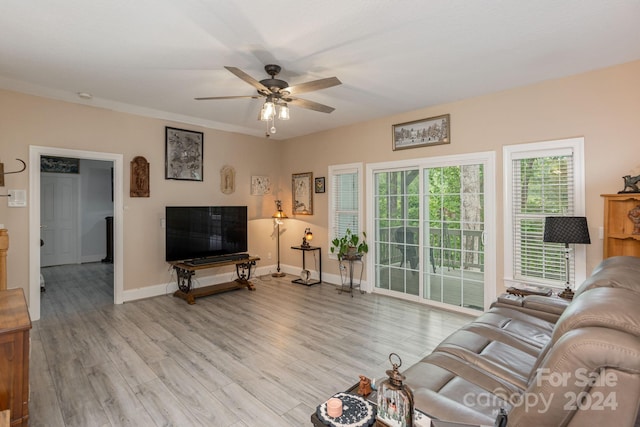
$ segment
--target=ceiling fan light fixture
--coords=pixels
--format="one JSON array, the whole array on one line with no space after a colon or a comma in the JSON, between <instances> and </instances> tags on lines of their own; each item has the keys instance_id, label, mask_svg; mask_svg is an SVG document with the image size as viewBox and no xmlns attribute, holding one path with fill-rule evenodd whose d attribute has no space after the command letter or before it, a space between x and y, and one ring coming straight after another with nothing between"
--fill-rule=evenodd
<instances>
[{"instance_id":1,"label":"ceiling fan light fixture","mask_svg":"<svg viewBox=\"0 0 640 427\"><path fill-rule=\"evenodd\" d=\"M290 112L287 104L285 103L281 105L280 105L278 118L281 120L289 120L290 118Z\"/></svg>"},{"instance_id":2,"label":"ceiling fan light fixture","mask_svg":"<svg viewBox=\"0 0 640 427\"><path fill-rule=\"evenodd\" d=\"M295 106L325 113L331 113L334 108L316 102L298 98L298 94L320 90L342 84L337 77L325 78L290 86L288 82L275 78L281 72L281 66L274 64L267 64L264 68L270 78L258 80L236 67L224 66L227 70L256 89L258 93L251 96L229 96L197 97L196 100L234 99L243 98L259 99L265 97L266 99L259 112L258 119L266 123L266 137L276 133L275 120L290 120L290 113L288 102L295 104Z\"/></svg>"},{"instance_id":3,"label":"ceiling fan light fixture","mask_svg":"<svg viewBox=\"0 0 640 427\"><path fill-rule=\"evenodd\" d=\"M273 119L275 115L275 106L273 102L269 98L264 104L261 111L260 118L263 121L269 121Z\"/></svg>"}]
</instances>

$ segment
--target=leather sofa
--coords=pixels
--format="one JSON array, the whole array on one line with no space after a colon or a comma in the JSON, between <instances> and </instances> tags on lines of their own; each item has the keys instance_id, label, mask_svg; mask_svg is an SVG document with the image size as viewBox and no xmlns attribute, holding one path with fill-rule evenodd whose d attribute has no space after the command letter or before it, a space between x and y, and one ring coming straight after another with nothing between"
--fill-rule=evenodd
<instances>
[{"instance_id":1,"label":"leather sofa","mask_svg":"<svg viewBox=\"0 0 640 427\"><path fill-rule=\"evenodd\" d=\"M434 418L445 421L478 425L493 425L500 407L508 413L508 427L572 426L614 426L618 427L638 425L638 409L640 405L640 257L614 257L603 261L577 290L573 301L554 297L502 295L484 314L446 338L433 352L405 371L406 383L413 389L415 408Z\"/></svg>"}]
</instances>

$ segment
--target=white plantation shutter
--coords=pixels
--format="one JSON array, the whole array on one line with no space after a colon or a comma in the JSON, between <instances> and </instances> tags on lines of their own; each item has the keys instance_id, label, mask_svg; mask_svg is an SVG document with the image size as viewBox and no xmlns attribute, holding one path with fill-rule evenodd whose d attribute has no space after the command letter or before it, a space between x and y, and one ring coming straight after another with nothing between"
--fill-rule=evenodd
<instances>
[{"instance_id":1,"label":"white plantation shutter","mask_svg":"<svg viewBox=\"0 0 640 427\"><path fill-rule=\"evenodd\" d=\"M329 238L329 243L335 238L344 235L348 228L355 234L360 234L361 230L361 190L362 168L361 164L351 164L347 165L329 166L329 217L330 221Z\"/></svg>"}]
</instances>

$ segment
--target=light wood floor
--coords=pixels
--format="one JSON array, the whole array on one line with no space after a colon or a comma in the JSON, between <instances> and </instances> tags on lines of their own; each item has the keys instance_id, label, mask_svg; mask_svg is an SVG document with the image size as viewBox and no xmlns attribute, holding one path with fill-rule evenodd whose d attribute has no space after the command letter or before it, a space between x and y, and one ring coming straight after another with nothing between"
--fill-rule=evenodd
<instances>
[{"instance_id":1,"label":"light wood floor","mask_svg":"<svg viewBox=\"0 0 640 427\"><path fill-rule=\"evenodd\" d=\"M419 304L372 294L339 294L333 285L325 284L308 287L290 283L292 277L277 279L268 276L254 280L257 290L253 292L243 289L199 299L191 306L173 296L162 296L113 306L111 266L98 263L72 267L45 268L46 292L42 294L42 317L32 328L30 426L216 426L308 426L310 414L331 395L356 383L360 374L381 379L390 367L387 359L390 352L397 352L402 358L404 366L409 366L427 354L446 336L470 320L468 316L429 308Z\"/></svg>"}]
</instances>

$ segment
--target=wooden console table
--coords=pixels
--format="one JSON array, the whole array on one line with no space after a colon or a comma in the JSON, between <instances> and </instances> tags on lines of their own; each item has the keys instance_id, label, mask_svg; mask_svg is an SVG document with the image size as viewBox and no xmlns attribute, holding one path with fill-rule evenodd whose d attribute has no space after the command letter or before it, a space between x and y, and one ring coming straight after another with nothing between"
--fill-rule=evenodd
<instances>
[{"instance_id":1,"label":"wooden console table","mask_svg":"<svg viewBox=\"0 0 640 427\"><path fill-rule=\"evenodd\" d=\"M260 258L255 256L251 256L243 259L218 261L200 265L190 265L184 262L175 262L171 264L176 272L178 289L174 294L174 297L182 298L190 304L195 304L195 299L197 298L246 287L251 291L255 290L255 286L249 281L251 274L251 269ZM237 277L234 281L197 288L192 288L192 278L198 270L208 269L220 267L235 264Z\"/></svg>"}]
</instances>

